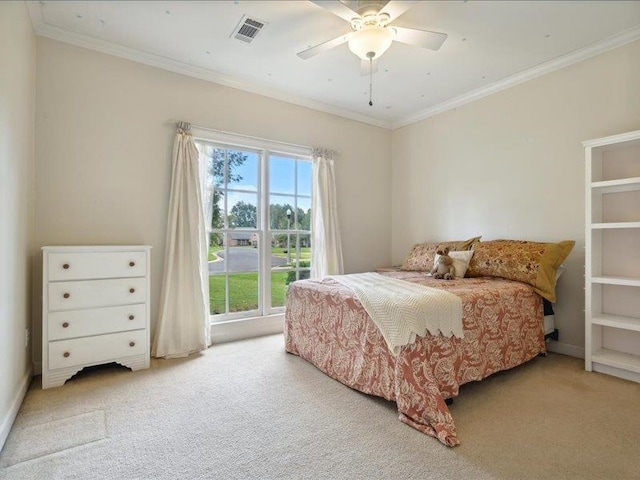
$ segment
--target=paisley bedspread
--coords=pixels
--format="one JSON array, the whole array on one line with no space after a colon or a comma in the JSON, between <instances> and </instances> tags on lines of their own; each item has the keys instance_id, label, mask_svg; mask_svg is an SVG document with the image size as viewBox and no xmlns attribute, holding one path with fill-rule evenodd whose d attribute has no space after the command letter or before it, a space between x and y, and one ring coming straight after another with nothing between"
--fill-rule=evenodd
<instances>
[{"instance_id":1,"label":"paisley bedspread","mask_svg":"<svg viewBox=\"0 0 640 480\"><path fill-rule=\"evenodd\" d=\"M462 298L464 338L426 335L403 347L396 358L391 354L380 332L349 288L329 278L294 282L289 287L286 299L285 330L285 347L287 351L309 361L329 376L356 390L397 402L400 420L450 446L459 444L453 419L444 400L458 395L459 386L467 382L480 380L496 372L516 367L545 351L542 301L529 284L489 277L457 279L448 281L434 279L420 272L390 272L383 274L407 281L446 290Z\"/></svg>"}]
</instances>

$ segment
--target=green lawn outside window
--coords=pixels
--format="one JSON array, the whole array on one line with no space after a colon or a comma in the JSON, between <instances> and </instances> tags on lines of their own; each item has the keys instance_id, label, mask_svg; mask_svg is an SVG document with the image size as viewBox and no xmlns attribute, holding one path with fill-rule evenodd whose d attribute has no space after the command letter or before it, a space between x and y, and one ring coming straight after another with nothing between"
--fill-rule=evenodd
<instances>
[{"instance_id":1,"label":"green lawn outside window","mask_svg":"<svg viewBox=\"0 0 640 480\"><path fill-rule=\"evenodd\" d=\"M246 273L229 274L230 312L253 310L258 309L258 272ZM224 275L211 275L209 278L209 291L211 314L225 313L225 279ZM287 287L286 283L287 271L271 272L272 284L271 301L273 306L283 306Z\"/></svg>"}]
</instances>

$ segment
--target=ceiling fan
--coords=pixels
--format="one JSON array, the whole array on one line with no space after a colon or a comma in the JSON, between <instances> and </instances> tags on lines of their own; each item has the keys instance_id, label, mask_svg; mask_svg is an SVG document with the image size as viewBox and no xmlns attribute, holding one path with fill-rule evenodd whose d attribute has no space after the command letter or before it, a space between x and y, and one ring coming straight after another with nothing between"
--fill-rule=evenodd
<instances>
[{"instance_id":1,"label":"ceiling fan","mask_svg":"<svg viewBox=\"0 0 640 480\"><path fill-rule=\"evenodd\" d=\"M350 23L351 32L345 34L302 51L297 54L301 59L307 59L348 42L350 51L361 58L361 74L372 74L377 68L377 60L390 46L395 41L433 50L438 50L447 38L447 34L391 25L397 18L418 2L418 0L394 0L388 1L362 0L345 1L333 0L311 1L313 3L325 9Z\"/></svg>"}]
</instances>

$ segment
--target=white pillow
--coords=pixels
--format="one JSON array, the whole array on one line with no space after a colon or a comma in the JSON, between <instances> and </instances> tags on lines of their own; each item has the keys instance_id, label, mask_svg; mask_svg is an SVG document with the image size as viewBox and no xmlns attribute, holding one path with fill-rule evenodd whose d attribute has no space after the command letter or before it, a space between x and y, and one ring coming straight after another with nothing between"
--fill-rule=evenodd
<instances>
[{"instance_id":1,"label":"white pillow","mask_svg":"<svg viewBox=\"0 0 640 480\"><path fill-rule=\"evenodd\" d=\"M453 259L454 274L455 278L464 278L465 275L474 252L472 249L467 251L453 251L449 252L449 256ZM437 265L438 260L440 255L436 254L434 261L434 266Z\"/></svg>"}]
</instances>

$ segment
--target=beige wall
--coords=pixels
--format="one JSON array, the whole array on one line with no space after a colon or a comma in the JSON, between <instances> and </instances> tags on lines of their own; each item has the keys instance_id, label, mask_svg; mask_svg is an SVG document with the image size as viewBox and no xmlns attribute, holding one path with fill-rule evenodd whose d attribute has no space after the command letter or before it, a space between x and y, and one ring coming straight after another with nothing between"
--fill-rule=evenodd
<instances>
[{"instance_id":1,"label":"beige wall","mask_svg":"<svg viewBox=\"0 0 640 480\"><path fill-rule=\"evenodd\" d=\"M392 258L396 263L401 261L413 242L465 238L482 233L484 240L504 238L550 241L575 239L578 243L566 263L568 269L559 282L556 324L566 351L576 353L584 346L584 299L583 282L584 246L584 154L581 141L640 129L640 42L636 42L528 82L470 104L394 131L392 137Z\"/></svg>"},{"instance_id":2,"label":"beige wall","mask_svg":"<svg viewBox=\"0 0 640 480\"><path fill-rule=\"evenodd\" d=\"M35 40L25 2L0 2L0 250L1 254L0 265L0 448L4 441L21 400L21 395L30 380L29 375L31 368L30 349L25 347L25 330L30 327L30 266L34 253L34 151L35 79Z\"/></svg>"},{"instance_id":3,"label":"beige wall","mask_svg":"<svg viewBox=\"0 0 640 480\"><path fill-rule=\"evenodd\" d=\"M390 263L390 181L391 131L173 73L47 39L37 38L37 186L37 244L147 244L152 245L152 323L156 317L163 261L171 156L175 120L184 120L200 126L290 143L333 148L341 152L336 164L338 201L346 270L351 273Z\"/></svg>"},{"instance_id":4,"label":"beige wall","mask_svg":"<svg viewBox=\"0 0 640 480\"><path fill-rule=\"evenodd\" d=\"M201 126L297 144L326 146L342 152L337 165L339 206L347 272L357 272L402 260L412 242L465 237L481 234L487 239L503 237L548 241L575 239L577 244L558 287L557 323L563 344L583 348L584 159L580 141L640 128L640 41L391 133L379 128L42 38L37 45L37 143L36 158L37 245L136 243L153 245L152 318L156 315L163 255L173 125L175 120L185 120Z\"/></svg>"}]
</instances>

